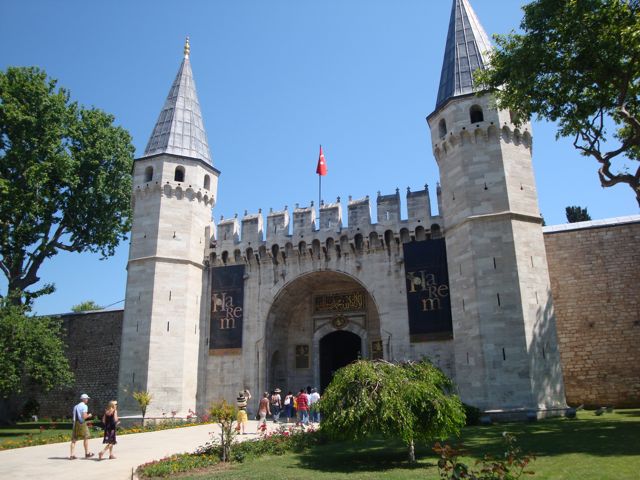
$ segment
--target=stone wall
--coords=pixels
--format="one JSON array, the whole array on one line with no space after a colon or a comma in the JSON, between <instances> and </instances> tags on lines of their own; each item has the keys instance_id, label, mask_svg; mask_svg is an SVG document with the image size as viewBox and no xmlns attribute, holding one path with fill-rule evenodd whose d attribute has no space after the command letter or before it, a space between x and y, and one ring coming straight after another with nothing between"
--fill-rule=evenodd
<instances>
[{"instance_id":1,"label":"stone wall","mask_svg":"<svg viewBox=\"0 0 640 480\"><path fill-rule=\"evenodd\" d=\"M580 223L546 228L544 234L550 275L567 399L570 405L631 407L640 405L640 282L640 216L623 219Z\"/></svg>"},{"instance_id":2,"label":"stone wall","mask_svg":"<svg viewBox=\"0 0 640 480\"><path fill-rule=\"evenodd\" d=\"M120 346L122 331L123 310L112 310L66 314L61 315L65 334L64 342L67 346L66 353L71 369L75 376L75 383L72 387L53 390L47 393L35 393L27 396L35 399L40 405L39 417L64 417L71 416L72 407L79 402L79 395L86 392L91 398L88 405L90 413L101 414L109 400L116 399L118 387L118 374L120 358Z\"/></svg>"}]
</instances>

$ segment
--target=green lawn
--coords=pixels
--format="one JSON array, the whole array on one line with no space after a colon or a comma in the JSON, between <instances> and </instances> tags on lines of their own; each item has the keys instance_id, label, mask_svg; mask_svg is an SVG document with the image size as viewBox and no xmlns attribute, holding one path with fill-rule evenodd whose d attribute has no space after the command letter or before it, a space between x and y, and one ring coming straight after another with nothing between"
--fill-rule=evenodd
<instances>
[{"instance_id":1,"label":"green lawn","mask_svg":"<svg viewBox=\"0 0 640 480\"><path fill-rule=\"evenodd\" d=\"M71 422L18 422L17 424L9 427L0 427L0 447L4 445L16 442L22 443L31 439L34 444L44 443L53 438L59 439L61 441L70 441L71 431Z\"/></svg>"},{"instance_id":2,"label":"green lawn","mask_svg":"<svg viewBox=\"0 0 640 480\"><path fill-rule=\"evenodd\" d=\"M538 459L531 465L536 475L526 478L559 480L568 479L591 480L615 479L620 480L637 480L640 476L640 410L622 410L598 417L592 412L579 412L576 420L560 418L541 421L529 424L505 424L488 427L469 427L464 430L462 440L469 453L465 460L471 466L486 453L498 454L502 452L501 433L506 430L516 435L524 451L535 453ZM311 479L353 480L366 479L438 479L437 458L425 445L417 450L419 461L417 466L411 467L405 462L406 452L402 445L376 439L361 443L333 443L316 447L305 453L262 457L226 468L215 467L208 471L181 477L183 479Z\"/></svg>"}]
</instances>

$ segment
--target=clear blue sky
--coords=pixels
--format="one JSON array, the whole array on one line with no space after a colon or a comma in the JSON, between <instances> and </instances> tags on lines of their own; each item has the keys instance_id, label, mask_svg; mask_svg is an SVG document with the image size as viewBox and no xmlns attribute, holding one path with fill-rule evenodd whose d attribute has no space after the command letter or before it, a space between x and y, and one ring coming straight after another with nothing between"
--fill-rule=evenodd
<instances>
[{"instance_id":1,"label":"clear blue sky","mask_svg":"<svg viewBox=\"0 0 640 480\"><path fill-rule=\"evenodd\" d=\"M363 0L123 1L93 2L74 0L57 1L3 0L0 4L0 66L37 65L70 90L74 100L109 111L132 134L138 155L142 153L181 61L185 35L191 38L191 60L215 168L222 171L214 217L277 209L317 199L317 177L315 171L319 143L323 145L330 174L323 179L323 197L329 201L393 192L395 188L419 190L426 182L433 188L439 179L425 118L434 108L452 0ZM564 209L568 204L587 207L593 219L638 214L638 207L629 187L601 188L596 175L596 162L577 155L568 139L555 141L555 126L537 122L533 124L535 169L541 210L548 224L565 223ZM115 256L101 262L96 255L60 253L40 270L42 280L56 283L57 292L36 302L37 313L68 312L71 306L89 298L104 306L124 299L128 245L123 243ZM470 0L488 34L505 33L520 25L522 0Z\"/></svg>"}]
</instances>

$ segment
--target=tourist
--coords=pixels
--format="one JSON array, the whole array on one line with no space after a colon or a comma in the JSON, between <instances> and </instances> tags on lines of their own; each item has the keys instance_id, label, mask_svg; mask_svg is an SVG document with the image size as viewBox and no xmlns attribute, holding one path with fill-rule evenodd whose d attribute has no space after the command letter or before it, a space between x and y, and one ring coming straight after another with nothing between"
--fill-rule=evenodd
<instances>
[{"instance_id":1,"label":"tourist","mask_svg":"<svg viewBox=\"0 0 640 480\"><path fill-rule=\"evenodd\" d=\"M245 428L248 423L248 418L246 408L247 408L248 398L251 398L249 391L245 389L245 391L239 393L237 399L237 405L238 411L236 420L237 422L236 429L237 433L241 431L243 435L246 434Z\"/></svg>"},{"instance_id":2,"label":"tourist","mask_svg":"<svg viewBox=\"0 0 640 480\"><path fill-rule=\"evenodd\" d=\"M308 396L303 388L301 389L297 397L297 410L300 412L299 417L299 422L303 425L307 425L309 421L309 405Z\"/></svg>"},{"instance_id":3,"label":"tourist","mask_svg":"<svg viewBox=\"0 0 640 480\"><path fill-rule=\"evenodd\" d=\"M264 391L263 397L260 401L258 411L259 418L259 422L257 431L266 431L266 416L271 414L269 403L269 393Z\"/></svg>"},{"instance_id":4,"label":"tourist","mask_svg":"<svg viewBox=\"0 0 640 480\"><path fill-rule=\"evenodd\" d=\"M311 423L319 423L320 414L319 414L317 402L319 401L320 397L319 393L318 393L316 388L312 388L311 394L308 397L310 412L310 419Z\"/></svg>"},{"instance_id":5,"label":"tourist","mask_svg":"<svg viewBox=\"0 0 640 480\"><path fill-rule=\"evenodd\" d=\"M90 397L84 392L80 397L80 401L74 408L72 413L73 419L73 428L72 433L69 459L72 460L77 459L74 453L75 449L75 444L78 439L82 439L85 453L85 458L89 458L95 455L88 451L89 447L88 443L90 436L90 434L87 423L88 419L92 418L92 414L88 412L88 402Z\"/></svg>"},{"instance_id":6,"label":"tourist","mask_svg":"<svg viewBox=\"0 0 640 480\"><path fill-rule=\"evenodd\" d=\"M284 402L284 408L285 414L287 418L287 423L289 423L293 415L293 409L294 397L291 391L290 390L286 396L285 395Z\"/></svg>"},{"instance_id":7,"label":"tourist","mask_svg":"<svg viewBox=\"0 0 640 480\"><path fill-rule=\"evenodd\" d=\"M102 419L104 430L103 442L106 446L104 448L99 454L99 459L100 461L108 450L109 452L109 459L113 459L117 458L113 454L113 446L117 443L116 438L116 427L119 421L117 413L117 401L113 400L109 402Z\"/></svg>"},{"instance_id":8,"label":"tourist","mask_svg":"<svg viewBox=\"0 0 640 480\"><path fill-rule=\"evenodd\" d=\"M273 422L278 423L282 407L282 400L280 395L281 391L278 387L273 392L270 399L271 409L273 416Z\"/></svg>"}]
</instances>

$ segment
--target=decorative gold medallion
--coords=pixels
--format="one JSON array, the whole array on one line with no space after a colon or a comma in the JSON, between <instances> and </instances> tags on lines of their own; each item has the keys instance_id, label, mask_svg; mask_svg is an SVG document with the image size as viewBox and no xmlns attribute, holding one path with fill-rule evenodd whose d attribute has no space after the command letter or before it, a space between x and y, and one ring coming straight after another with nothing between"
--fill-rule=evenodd
<instances>
[{"instance_id":1,"label":"decorative gold medallion","mask_svg":"<svg viewBox=\"0 0 640 480\"><path fill-rule=\"evenodd\" d=\"M347 317L343 315L338 315L332 319L332 326L337 329L342 329L347 325L348 321Z\"/></svg>"}]
</instances>

